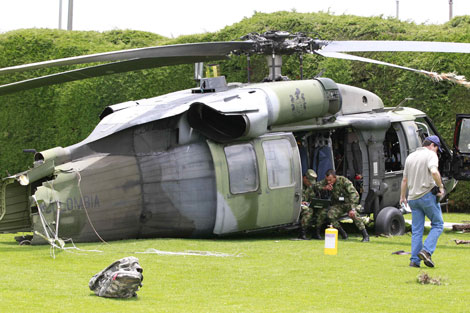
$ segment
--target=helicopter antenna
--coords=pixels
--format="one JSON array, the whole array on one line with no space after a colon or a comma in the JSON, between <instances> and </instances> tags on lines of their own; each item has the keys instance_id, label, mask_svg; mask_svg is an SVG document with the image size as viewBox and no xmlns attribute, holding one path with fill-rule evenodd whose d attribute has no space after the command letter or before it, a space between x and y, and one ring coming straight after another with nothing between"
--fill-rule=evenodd
<instances>
[{"instance_id":1,"label":"helicopter antenna","mask_svg":"<svg viewBox=\"0 0 470 313\"><path fill-rule=\"evenodd\" d=\"M406 98L402 100L396 107L392 109L392 112L394 112L398 110L401 106L402 105L406 102L409 101L414 100L414 98Z\"/></svg>"}]
</instances>

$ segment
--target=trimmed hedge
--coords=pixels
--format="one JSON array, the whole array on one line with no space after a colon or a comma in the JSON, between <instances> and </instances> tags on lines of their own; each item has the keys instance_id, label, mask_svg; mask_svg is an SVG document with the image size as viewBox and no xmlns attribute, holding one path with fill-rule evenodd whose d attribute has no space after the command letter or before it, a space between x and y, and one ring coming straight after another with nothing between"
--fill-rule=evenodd
<instances>
[{"instance_id":1,"label":"trimmed hedge","mask_svg":"<svg viewBox=\"0 0 470 313\"><path fill-rule=\"evenodd\" d=\"M12 31L0 35L0 67L9 66L92 53L149 46L192 42L237 40L250 32L262 32L273 29L308 33L314 37L331 40L420 40L470 42L470 16L460 16L443 25L419 25L391 18L375 17L369 18L347 15L336 16L325 13L278 12L269 14L255 12L253 16L215 32L186 36L170 39L153 33L127 30L115 30L107 32L90 32L43 29L31 29ZM0 97L0 176L4 177L7 171L15 173L25 169L31 164L32 156L22 153L22 149L33 148L39 151L58 146L67 146L84 139L93 129L103 108L111 104L151 97L194 86L192 65L183 65L107 76L26 91ZM371 90L382 98L386 106L395 106L408 96L415 99L405 105L415 107L428 113L447 142L451 144L456 113L470 112L470 106L466 104L470 90L447 82L437 83L422 75L377 65L341 60L327 59L312 55L304 56L304 77L313 77L323 70L323 75L339 82ZM429 53L361 53L359 55L410 67L440 72L457 72L461 75L470 76L470 56L459 54ZM229 82L237 81L246 82L246 58L235 57L225 62L220 62L222 71ZM75 67L61 67L0 76L0 84L70 69ZM452 196L452 210L469 210L465 196L468 184L462 184ZM255 55L252 59L252 81L261 81L267 74L264 57ZM295 79L299 76L297 56L290 56L283 59L283 74Z\"/></svg>"}]
</instances>

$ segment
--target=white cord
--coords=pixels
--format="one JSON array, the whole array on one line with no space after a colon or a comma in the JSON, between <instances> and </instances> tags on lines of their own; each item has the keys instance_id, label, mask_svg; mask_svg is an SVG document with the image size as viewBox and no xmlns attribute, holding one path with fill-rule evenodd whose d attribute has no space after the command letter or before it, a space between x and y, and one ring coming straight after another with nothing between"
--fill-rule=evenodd
<instances>
[{"instance_id":1,"label":"white cord","mask_svg":"<svg viewBox=\"0 0 470 313\"><path fill-rule=\"evenodd\" d=\"M88 220L90 224L90 225L97 236L103 243L108 244L98 233L95 228L91 220L86 207L80 184L81 182L81 176L78 170L76 169L74 169L75 172L78 176L78 186L81 198L82 203Z\"/></svg>"},{"instance_id":2,"label":"white cord","mask_svg":"<svg viewBox=\"0 0 470 313\"><path fill-rule=\"evenodd\" d=\"M217 252L203 251L189 251L179 252L163 251L151 248L150 248L143 252L136 252L134 253L143 254L148 254L169 255L173 255L194 256L206 256L225 257L240 257L243 255L236 253L238 254L229 254Z\"/></svg>"}]
</instances>

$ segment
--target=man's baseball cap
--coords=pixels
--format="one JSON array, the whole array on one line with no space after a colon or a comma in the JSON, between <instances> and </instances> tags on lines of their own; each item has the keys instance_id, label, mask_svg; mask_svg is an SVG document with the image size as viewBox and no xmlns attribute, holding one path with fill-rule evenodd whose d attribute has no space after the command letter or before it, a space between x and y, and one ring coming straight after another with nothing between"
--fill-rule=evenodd
<instances>
[{"instance_id":1,"label":"man's baseball cap","mask_svg":"<svg viewBox=\"0 0 470 313\"><path fill-rule=\"evenodd\" d=\"M432 135L433 136L429 136L424 139L427 140L433 143L438 146L439 151L442 152L441 144L440 140L438 136Z\"/></svg>"}]
</instances>

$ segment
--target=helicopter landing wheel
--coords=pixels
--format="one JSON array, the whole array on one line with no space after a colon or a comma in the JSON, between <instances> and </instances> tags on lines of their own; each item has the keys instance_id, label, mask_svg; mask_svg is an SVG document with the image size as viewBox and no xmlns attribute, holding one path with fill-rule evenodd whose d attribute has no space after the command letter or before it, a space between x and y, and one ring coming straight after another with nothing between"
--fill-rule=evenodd
<instances>
[{"instance_id":1,"label":"helicopter landing wheel","mask_svg":"<svg viewBox=\"0 0 470 313\"><path fill-rule=\"evenodd\" d=\"M375 230L376 234L383 234L387 235L396 236L403 235L405 232L405 221L403 216L401 212L397 208L393 207L384 207L379 213L375 223Z\"/></svg>"}]
</instances>

